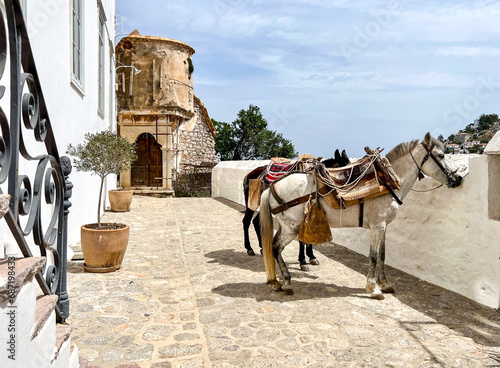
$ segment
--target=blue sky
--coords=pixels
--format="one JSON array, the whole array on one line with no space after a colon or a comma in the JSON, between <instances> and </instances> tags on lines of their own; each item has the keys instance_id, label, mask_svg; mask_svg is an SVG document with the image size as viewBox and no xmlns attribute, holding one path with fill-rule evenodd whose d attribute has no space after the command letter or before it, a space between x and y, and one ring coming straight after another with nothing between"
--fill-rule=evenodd
<instances>
[{"instance_id":1,"label":"blue sky","mask_svg":"<svg viewBox=\"0 0 500 368\"><path fill-rule=\"evenodd\" d=\"M363 156L363 146L382 147L387 151L399 143L424 136L428 130L435 136L442 134L446 137L464 127L483 113L500 113L500 2L489 0L474 1L342 0L215 0L166 1L162 0L116 0L116 13L126 18L123 27L127 33L137 28L141 34L168 37L187 43L197 51L193 57L195 94L204 102L212 119L228 122L235 120L237 113L251 104L259 106L271 129L276 130L292 141L298 151L324 157L331 156L336 148L346 149L350 157Z\"/></svg>"}]
</instances>

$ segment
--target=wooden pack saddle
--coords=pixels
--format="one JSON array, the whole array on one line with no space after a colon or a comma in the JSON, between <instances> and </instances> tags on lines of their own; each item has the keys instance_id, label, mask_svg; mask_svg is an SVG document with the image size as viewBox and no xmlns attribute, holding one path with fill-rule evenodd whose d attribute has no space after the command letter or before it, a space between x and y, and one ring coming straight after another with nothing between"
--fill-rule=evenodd
<instances>
[{"instance_id":1,"label":"wooden pack saddle","mask_svg":"<svg viewBox=\"0 0 500 368\"><path fill-rule=\"evenodd\" d=\"M318 173L318 189L321 195L326 192L329 194L323 196L329 206L337 209L359 203L359 201L390 193L396 198L394 191L400 189L400 180L387 159L380 156L382 150L376 149L375 151L365 146L366 156L349 165L339 168L320 169Z\"/></svg>"}]
</instances>

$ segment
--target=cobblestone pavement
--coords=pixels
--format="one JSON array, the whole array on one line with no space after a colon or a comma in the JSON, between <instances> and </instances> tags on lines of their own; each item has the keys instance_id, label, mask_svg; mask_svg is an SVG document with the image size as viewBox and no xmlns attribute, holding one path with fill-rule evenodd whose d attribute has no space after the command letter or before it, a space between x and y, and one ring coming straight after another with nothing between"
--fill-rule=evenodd
<instances>
[{"instance_id":1,"label":"cobblestone pavement","mask_svg":"<svg viewBox=\"0 0 500 368\"><path fill-rule=\"evenodd\" d=\"M83 367L139 367L150 368L315 367L500 367L500 314L456 294L422 281L392 268L388 268L388 277L395 283L396 293L381 301L369 299L364 292L367 259L333 243L314 248L321 265L311 267L311 272L301 272L297 263L298 244L290 244L284 253L293 277L294 295L272 292L265 284L265 271L261 256L249 257L244 250L240 206L209 198L156 198L135 196L129 213L107 213L104 219L131 224L131 235L128 249L121 269L113 273L95 274L83 272L82 262L73 261L68 264L68 278L71 312L68 322L74 326L73 340L79 349ZM253 244L257 244L253 233Z\"/></svg>"}]
</instances>

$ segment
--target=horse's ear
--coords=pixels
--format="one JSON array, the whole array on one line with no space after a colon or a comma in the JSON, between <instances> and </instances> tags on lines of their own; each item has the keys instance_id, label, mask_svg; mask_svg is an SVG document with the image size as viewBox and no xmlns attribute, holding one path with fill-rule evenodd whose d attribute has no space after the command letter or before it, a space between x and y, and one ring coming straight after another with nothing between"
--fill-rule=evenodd
<instances>
[{"instance_id":1,"label":"horse's ear","mask_svg":"<svg viewBox=\"0 0 500 368\"><path fill-rule=\"evenodd\" d=\"M334 155L334 157L337 162L339 161L341 157L338 149L336 149Z\"/></svg>"},{"instance_id":2,"label":"horse's ear","mask_svg":"<svg viewBox=\"0 0 500 368\"><path fill-rule=\"evenodd\" d=\"M429 131L425 136L424 139L424 143L428 145L429 146L431 145L432 141L432 137Z\"/></svg>"},{"instance_id":3,"label":"horse's ear","mask_svg":"<svg viewBox=\"0 0 500 368\"><path fill-rule=\"evenodd\" d=\"M349 158L348 157L345 150L343 150L342 153L342 158L348 162L349 162Z\"/></svg>"}]
</instances>

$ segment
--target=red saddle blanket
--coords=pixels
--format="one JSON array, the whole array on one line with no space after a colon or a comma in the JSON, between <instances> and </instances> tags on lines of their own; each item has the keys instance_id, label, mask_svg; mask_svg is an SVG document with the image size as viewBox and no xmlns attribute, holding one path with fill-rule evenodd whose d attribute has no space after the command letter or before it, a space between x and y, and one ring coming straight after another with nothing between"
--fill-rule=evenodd
<instances>
[{"instance_id":1,"label":"red saddle blanket","mask_svg":"<svg viewBox=\"0 0 500 368\"><path fill-rule=\"evenodd\" d=\"M276 163L272 163L267 174L264 178L264 181L266 184L270 184L283 176L288 173L292 165L293 164Z\"/></svg>"}]
</instances>

